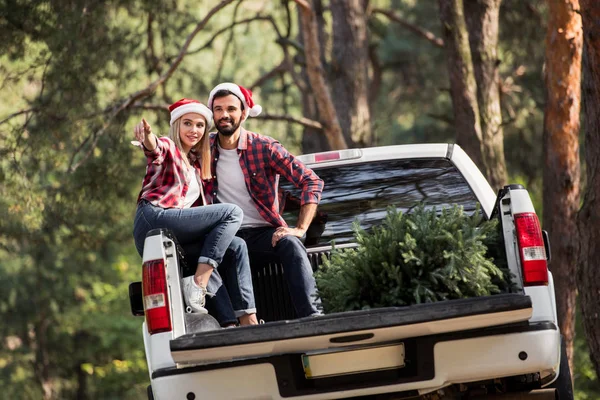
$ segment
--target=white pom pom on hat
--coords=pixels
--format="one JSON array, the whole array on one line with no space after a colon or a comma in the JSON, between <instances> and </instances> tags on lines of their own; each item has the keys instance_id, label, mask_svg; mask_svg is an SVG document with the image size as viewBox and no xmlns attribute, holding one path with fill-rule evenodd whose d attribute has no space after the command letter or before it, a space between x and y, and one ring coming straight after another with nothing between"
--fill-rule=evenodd
<instances>
[{"instance_id":1,"label":"white pom pom on hat","mask_svg":"<svg viewBox=\"0 0 600 400\"><path fill-rule=\"evenodd\" d=\"M213 115L211 110L205 105L196 100L183 98L169 106L169 110L171 115L170 124L171 126L178 119L184 115L190 113L196 113L202 115L206 120L207 129L211 128L213 121Z\"/></svg>"},{"instance_id":2,"label":"white pom pom on hat","mask_svg":"<svg viewBox=\"0 0 600 400\"><path fill-rule=\"evenodd\" d=\"M208 102L208 107L212 110L213 106L214 96L218 91L223 90L228 90L241 100L245 108L249 110L248 115L251 117L256 117L262 112L262 108L259 104L255 104L252 98L252 91L241 86L230 82L227 82L219 84L210 92Z\"/></svg>"}]
</instances>

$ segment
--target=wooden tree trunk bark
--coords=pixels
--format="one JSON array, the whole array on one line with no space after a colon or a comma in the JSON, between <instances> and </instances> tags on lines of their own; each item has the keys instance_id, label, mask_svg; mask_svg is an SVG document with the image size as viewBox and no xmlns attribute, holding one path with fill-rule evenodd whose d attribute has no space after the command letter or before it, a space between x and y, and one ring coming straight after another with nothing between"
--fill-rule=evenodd
<instances>
[{"instance_id":1,"label":"wooden tree trunk bark","mask_svg":"<svg viewBox=\"0 0 600 400\"><path fill-rule=\"evenodd\" d=\"M575 11L579 9L579 0L548 0L549 16L546 38L545 69L546 103L544 118L543 226L549 232L552 249L552 260L550 266L554 279L559 326L565 340L571 371L573 371L573 345L575 333L576 291L576 272L578 247L577 230L577 214L580 198L580 169L579 146L581 83L581 60L583 39L580 15Z\"/></svg>"},{"instance_id":2,"label":"wooden tree trunk bark","mask_svg":"<svg viewBox=\"0 0 600 400\"><path fill-rule=\"evenodd\" d=\"M507 174L504 153L502 119L500 100L499 79L497 50L499 13L501 0L465 0L465 16L468 30L474 73L477 85L477 93L482 139L482 148L485 171L483 171L493 189L498 190L507 184Z\"/></svg>"},{"instance_id":3,"label":"wooden tree trunk bark","mask_svg":"<svg viewBox=\"0 0 600 400\"><path fill-rule=\"evenodd\" d=\"M485 174L486 169L484 163L481 144L482 138L477 97L477 87L473 67L466 24L464 16L462 0L439 0L440 17L444 33L452 101L454 113L457 145L458 143Z\"/></svg>"},{"instance_id":4,"label":"wooden tree trunk bark","mask_svg":"<svg viewBox=\"0 0 600 400\"><path fill-rule=\"evenodd\" d=\"M54 399L55 395L54 381L50 371L50 358L48 352L48 345L47 340L49 323L48 319L42 317L34 325L35 360L33 361L35 374L42 390L44 400L50 400Z\"/></svg>"},{"instance_id":5,"label":"wooden tree trunk bark","mask_svg":"<svg viewBox=\"0 0 600 400\"><path fill-rule=\"evenodd\" d=\"M369 58L366 4L364 0L332 0L331 4L333 40L331 65L332 69L330 79L333 95L333 100L346 142L353 147L367 147L372 145L371 120L370 114L368 74Z\"/></svg>"},{"instance_id":6,"label":"wooden tree trunk bark","mask_svg":"<svg viewBox=\"0 0 600 400\"><path fill-rule=\"evenodd\" d=\"M74 361L74 374L76 377L77 382L76 387L76 400L87 400L89 399L87 374L82 367L86 360L83 355L78 359ZM74 345L76 349L81 349L86 348L87 343L89 340L89 336L85 330L78 330L74 336Z\"/></svg>"},{"instance_id":7,"label":"wooden tree trunk bark","mask_svg":"<svg viewBox=\"0 0 600 400\"><path fill-rule=\"evenodd\" d=\"M306 154L330 150L327 138L322 131L314 128L306 127L303 129L302 142L302 153ZM305 85L305 87L300 87L302 110L302 115L316 121L320 120L318 109L313 93L309 86ZM316 20L317 20L319 43L326 43L327 41L325 30L325 23L323 15L323 9L321 0L314 0L313 3ZM300 63L301 67L300 78L303 83L309 81L306 69L306 61L303 57ZM302 44L302 47L305 47L303 38L301 13L298 13L298 23L299 27L298 42ZM325 61L323 47L321 47L321 58L323 64Z\"/></svg>"},{"instance_id":8,"label":"wooden tree trunk bark","mask_svg":"<svg viewBox=\"0 0 600 400\"><path fill-rule=\"evenodd\" d=\"M577 281L584 325L590 352L590 356L598 376L600 376L600 303L598 299L600 291L600 269L598 265L600 258L600 185L600 110L598 106L600 102L600 3L596 0L580 0L584 39L583 62L583 100L585 116L585 159L587 182L583 205L578 216L580 246Z\"/></svg>"},{"instance_id":9,"label":"wooden tree trunk bark","mask_svg":"<svg viewBox=\"0 0 600 400\"><path fill-rule=\"evenodd\" d=\"M301 16L301 27L305 46L304 51L306 59L308 77L320 114L320 121L325 128L324 131L331 149L345 149L348 147L344 138L327 83L324 76L320 55L321 54L318 36L318 26L312 0L294 0L298 3Z\"/></svg>"}]
</instances>

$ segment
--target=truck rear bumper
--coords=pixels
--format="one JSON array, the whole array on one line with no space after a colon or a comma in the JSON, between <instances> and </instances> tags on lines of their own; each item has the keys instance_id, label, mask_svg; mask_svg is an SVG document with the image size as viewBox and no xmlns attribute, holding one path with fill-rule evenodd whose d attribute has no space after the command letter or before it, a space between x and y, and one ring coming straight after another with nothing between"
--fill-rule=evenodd
<instances>
[{"instance_id":1,"label":"truck rear bumper","mask_svg":"<svg viewBox=\"0 0 600 400\"><path fill-rule=\"evenodd\" d=\"M375 345L412 338L475 330L520 323L526 325L532 314L531 298L520 294L500 294L498 295L427 303L401 307L391 307L329 314L317 317L309 317L240 328L236 330L221 330L187 334L171 340L170 345L172 358L179 366L204 364L264 357L281 354L295 354L321 349L348 347L352 344L359 345Z\"/></svg>"},{"instance_id":2,"label":"truck rear bumper","mask_svg":"<svg viewBox=\"0 0 600 400\"><path fill-rule=\"evenodd\" d=\"M407 364L402 368L374 371L315 379L306 379L302 364L301 354L289 354L181 368L168 368L152 372L152 384L155 400L185 398L188 393L194 393L197 399L213 398L242 399L329 399L359 396L372 394L404 392L409 395L427 392L456 383L463 383L540 372L543 377L552 377L558 369L560 358L560 333L552 322L531 324L521 324L405 339L400 340L405 345Z\"/></svg>"}]
</instances>

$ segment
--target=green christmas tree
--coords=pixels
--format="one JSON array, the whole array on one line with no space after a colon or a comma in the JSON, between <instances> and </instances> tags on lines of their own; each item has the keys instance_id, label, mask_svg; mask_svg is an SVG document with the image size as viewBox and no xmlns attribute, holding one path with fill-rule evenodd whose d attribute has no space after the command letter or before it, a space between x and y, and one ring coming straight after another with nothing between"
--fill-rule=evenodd
<instances>
[{"instance_id":1,"label":"green christmas tree","mask_svg":"<svg viewBox=\"0 0 600 400\"><path fill-rule=\"evenodd\" d=\"M489 295L509 290L511 286L505 277L509 274L503 268L499 268L488 255L486 243L498 243L498 221L485 221L478 209L471 215L467 215L459 205L443 209L438 213L435 208L427 209L421 204L411 214L404 214L391 206L382 225L367 232L361 229L358 221L354 223L355 238L358 244L358 248L339 250L333 249L330 259L324 260L324 265L315 275L319 294L324 312L334 312L403 305Z\"/></svg>"}]
</instances>

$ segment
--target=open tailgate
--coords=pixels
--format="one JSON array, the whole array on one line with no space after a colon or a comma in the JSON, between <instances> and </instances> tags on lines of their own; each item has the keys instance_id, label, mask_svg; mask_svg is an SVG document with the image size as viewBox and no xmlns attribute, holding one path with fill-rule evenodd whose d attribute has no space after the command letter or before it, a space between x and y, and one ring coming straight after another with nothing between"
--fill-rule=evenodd
<instances>
[{"instance_id":1,"label":"open tailgate","mask_svg":"<svg viewBox=\"0 0 600 400\"><path fill-rule=\"evenodd\" d=\"M453 300L402 307L395 307L330 314L316 317L308 317L294 320L274 322L260 325L188 334L170 341L172 357L179 364L205 364L222 361L270 356L279 354L300 353L339 347L371 345L393 342L401 339L453 332L478 329L527 321L531 317L532 309L531 298L521 294L503 294L491 296L457 300Z\"/></svg>"}]
</instances>

